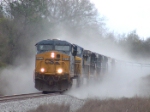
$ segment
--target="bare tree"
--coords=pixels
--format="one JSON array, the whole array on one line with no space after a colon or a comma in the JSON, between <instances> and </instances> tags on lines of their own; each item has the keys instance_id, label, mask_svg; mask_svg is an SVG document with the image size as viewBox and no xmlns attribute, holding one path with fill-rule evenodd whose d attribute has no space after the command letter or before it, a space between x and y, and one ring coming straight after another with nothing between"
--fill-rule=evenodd
<instances>
[{"instance_id":1,"label":"bare tree","mask_svg":"<svg viewBox=\"0 0 150 112\"><path fill-rule=\"evenodd\" d=\"M2 8L5 8L3 12L7 13L6 19L10 22L5 22L7 23L6 27L2 27L6 29L7 29L7 35L9 42L11 50L11 54L15 54L10 58L14 59L17 55L20 55L25 56L25 54L29 54L29 57L31 51L27 48L33 43L29 43L33 40L39 37L46 36L46 35L52 37L58 34L63 29L68 32L69 35L73 35L76 37L84 35L88 38L93 36L93 34L99 36L99 38L102 32L103 26L103 19L97 17L99 16L97 11L93 4L88 0L14 0L4 0L3 4L0 5L5 7Z\"/></svg>"},{"instance_id":2,"label":"bare tree","mask_svg":"<svg viewBox=\"0 0 150 112\"><path fill-rule=\"evenodd\" d=\"M47 17L51 23L56 24L55 26L59 26L58 27L63 25L64 28L64 25L67 30L70 29L69 31L73 34L77 34L77 31L80 34L84 32L85 30L87 34L87 30L90 31L92 30L95 34L96 30L99 34L101 29L102 31L103 24L104 26L103 18L98 18L99 15L98 14L97 10L93 4L88 0L51 0L48 5L49 9L48 7L49 13L48 11Z\"/></svg>"}]
</instances>

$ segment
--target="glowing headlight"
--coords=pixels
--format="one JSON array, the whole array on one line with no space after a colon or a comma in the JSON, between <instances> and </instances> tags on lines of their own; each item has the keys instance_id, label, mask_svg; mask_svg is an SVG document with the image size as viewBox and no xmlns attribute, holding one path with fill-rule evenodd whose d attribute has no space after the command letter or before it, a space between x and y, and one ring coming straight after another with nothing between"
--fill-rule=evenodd
<instances>
[{"instance_id":1,"label":"glowing headlight","mask_svg":"<svg viewBox=\"0 0 150 112\"><path fill-rule=\"evenodd\" d=\"M41 72L45 72L45 69L43 68L40 69Z\"/></svg>"},{"instance_id":2,"label":"glowing headlight","mask_svg":"<svg viewBox=\"0 0 150 112\"><path fill-rule=\"evenodd\" d=\"M57 71L60 75L63 71L61 68L57 70Z\"/></svg>"},{"instance_id":3,"label":"glowing headlight","mask_svg":"<svg viewBox=\"0 0 150 112\"><path fill-rule=\"evenodd\" d=\"M51 53L51 58L54 58L55 56L54 52Z\"/></svg>"}]
</instances>

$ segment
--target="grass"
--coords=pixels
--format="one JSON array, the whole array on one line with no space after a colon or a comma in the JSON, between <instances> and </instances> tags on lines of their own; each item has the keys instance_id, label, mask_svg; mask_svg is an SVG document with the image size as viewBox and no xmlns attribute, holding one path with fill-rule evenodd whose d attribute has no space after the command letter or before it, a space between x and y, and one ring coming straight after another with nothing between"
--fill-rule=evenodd
<instances>
[{"instance_id":1,"label":"grass","mask_svg":"<svg viewBox=\"0 0 150 112\"><path fill-rule=\"evenodd\" d=\"M87 100L86 103L79 109L75 111L78 112L150 112L150 98L141 98L135 97L137 98L133 98L127 99L129 98L115 99L99 100L91 99ZM71 112L70 107L69 109L69 105L65 105L49 104L45 104L43 105L42 105L33 110L27 111L30 112Z\"/></svg>"},{"instance_id":2,"label":"grass","mask_svg":"<svg viewBox=\"0 0 150 112\"><path fill-rule=\"evenodd\" d=\"M79 112L150 112L150 97L149 99L143 98L132 98L130 99L126 98L122 98L124 99L120 99L116 100L115 99L103 100L88 100L83 107L76 111Z\"/></svg>"}]
</instances>

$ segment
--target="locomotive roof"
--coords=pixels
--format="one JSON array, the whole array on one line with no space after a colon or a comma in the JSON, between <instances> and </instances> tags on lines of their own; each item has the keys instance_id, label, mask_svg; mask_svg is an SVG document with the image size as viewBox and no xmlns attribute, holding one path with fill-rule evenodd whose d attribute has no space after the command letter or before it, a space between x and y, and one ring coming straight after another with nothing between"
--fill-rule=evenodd
<instances>
[{"instance_id":1,"label":"locomotive roof","mask_svg":"<svg viewBox=\"0 0 150 112\"><path fill-rule=\"evenodd\" d=\"M58 44L65 45L72 45L72 44L68 42L63 40L53 39L46 39L48 40L43 40L35 44L37 45L41 45L45 44L43 45L55 44L60 45Z\"/></svg>"},{"instance_id":2,"label":"locomotive roof","mask_svg":"<svg viewBox=\"0 0 150 112\"><path fill-rule=\"evenodd\" d=\"M84 56L89 56L94 55L98 58L99 57L108 57L101 54L94 52L93 52L89 50L84 50Z\"/></svg>"},{"instance_id":3,"label":"locomotive roof","mask_svg":"<svg viewBox=\"0 0 150 112\"><path fill-rule=\"evenodd\" d=\"M75 44L72 44L64 40L54 39L46 39L48 40L43 40L35 44L38 45L44 45L55 44L60 45L58 44L65 45L74 45L78 47L83 49L84 48Z\"/></svg>"}]
</instances>

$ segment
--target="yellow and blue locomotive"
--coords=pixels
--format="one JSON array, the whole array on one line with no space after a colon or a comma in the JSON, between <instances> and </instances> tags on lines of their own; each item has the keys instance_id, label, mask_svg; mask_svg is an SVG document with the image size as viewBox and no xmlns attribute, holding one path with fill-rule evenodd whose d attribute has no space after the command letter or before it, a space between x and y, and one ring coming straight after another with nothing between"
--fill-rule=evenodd
<instances>
[{"instance_id":1,"label":"yellow and blue locomotive","mask_svg":"<svg viewBox=\"0 0 150 112\"><path fill-rule=\"evenodd\" d=\"M78 83L79 83L82 72L82 64L83 48L76 45L63 40L53 39L49 39L47 40L43 40L37 43L36 44L37 51L35 63L35 72L34 76L35 78L35 88L41 91L64 91L71 87L73 79L76 78Z\"/></svg>"},{"instance_id":2,"label":"yellow and blue locomotive","mask_svg":"<svg viewBox=\"0 0 150 112\"><path fill-rule=\"evenodd\" d=\"M34 73L35 81L35 88L36 88L41 91L45 92L60 91L60 92L64 91L68 89L72 86L73 80L74 79L76 79L76 85L79 86L84 83L85 78L88 82L91 77L93 77L97 78L100 74L104 74L107 70L108 61L108 57L99 54L88 50L86 50L79 46L75 44L72 44L68 42L63 40L53 39L52 40L48 39L49 40L43 40L39 42L35 45L37 49L37 51L35 63L35 75Z\"/></svg>"}]
</instances>

